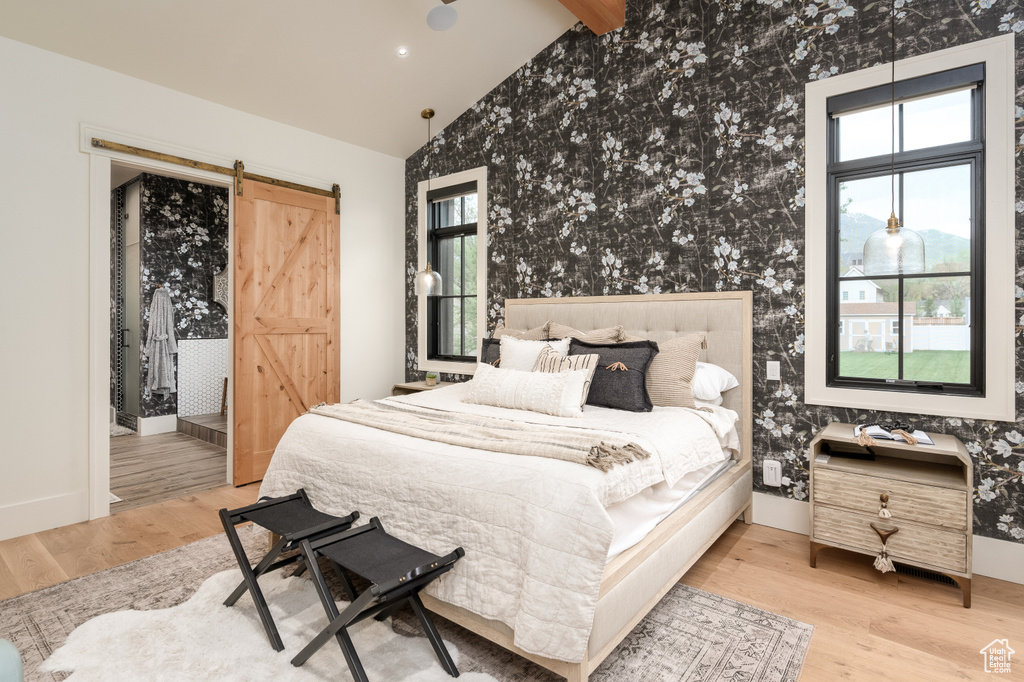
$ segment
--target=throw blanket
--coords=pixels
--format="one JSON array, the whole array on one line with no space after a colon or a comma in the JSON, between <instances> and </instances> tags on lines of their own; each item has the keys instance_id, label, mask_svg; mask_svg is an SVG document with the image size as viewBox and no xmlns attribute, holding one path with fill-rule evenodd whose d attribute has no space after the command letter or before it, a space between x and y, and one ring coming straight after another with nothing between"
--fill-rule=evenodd
<instances>
[{"instance_id":1,"label":"throw blanket","mask_svg":"<svg viewBox=\"0 0 1024 682\"><path fill-rule=\"evenodd\" d=\"M317 405L309 412L391 432L455 445L511 454L544 457L587 465L606 472L616 465L650 458L650 453L621 434L583 429L538 425L491 417L423 410L381 402L358 400L347 404Z\"/></svg>"},{"instance_id":2,"label":"throw blanket","mask_svg":"<svg viewBox=\"0 0 1024 682\"><path fill-rule=\"evenodd\" d=\"M149 314L149 324L145 352L148 357L148 369L146 383L147 392L164 396L176 392L173 354L178 353L174 333L174 310L168 291L161 286L153 294Z\"/></svg>"}]
</instances>

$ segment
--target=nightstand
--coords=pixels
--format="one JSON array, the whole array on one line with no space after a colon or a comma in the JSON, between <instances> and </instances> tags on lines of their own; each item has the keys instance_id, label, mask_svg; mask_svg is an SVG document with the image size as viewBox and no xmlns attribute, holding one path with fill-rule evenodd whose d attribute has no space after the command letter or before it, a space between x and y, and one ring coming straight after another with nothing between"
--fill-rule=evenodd
<instances>
[{"instance_id":1,"label":"nightstand","mask_svg":"<svg viewBox=\"0 0 1024 682\"><path fill-rule=\"evenodd\" d=\"M408 395L413 393L432 390L452 385L455 382L443 382L439 381L433 386L428 386L425 381L417 381L398 384L393 386L391 396L397 396Z\"/></svg>"},{"instance_id":2,"label":"nightstand","mask_svg":"<svg viewBox=\"0 0 1024 682\"><path fill-rule=\"evenodd\" d=\"M944 574L958 584L962 592L963 606L969 609L971 601L973 507L973 462L962 442L953 436L929 433L935 445L917 445L881 440L871 448L874 459L856 458L858 447L851 424L832 423L818 434L810 444L810 566L816 567L818 552L825 547L835 547L875 556L882 550L882 536L888 537L886 548L893 561ZM881 518L879 513L884 504L892 518Z\"/></svg>"}]
</instances>

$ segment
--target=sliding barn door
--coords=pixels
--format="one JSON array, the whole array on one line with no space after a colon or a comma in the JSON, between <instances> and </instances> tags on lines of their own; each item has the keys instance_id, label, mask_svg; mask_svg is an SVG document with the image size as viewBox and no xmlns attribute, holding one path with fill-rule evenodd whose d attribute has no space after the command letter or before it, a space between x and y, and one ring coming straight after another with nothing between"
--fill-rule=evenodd
<instances>
[{"instance_id":1,"label":"sliding barn door","mask_svg":"<svg viewBox=\"0 0 1024 682\"><path fill-rule=\"evenodd\" d=\"M294 419L319 403L340 401L339 353L340 261L340 230L333 199L245 180L242 197L235 196L234 325L234 485L241 485L262 479L281 436Z\"/></svg>"}]
</instances>

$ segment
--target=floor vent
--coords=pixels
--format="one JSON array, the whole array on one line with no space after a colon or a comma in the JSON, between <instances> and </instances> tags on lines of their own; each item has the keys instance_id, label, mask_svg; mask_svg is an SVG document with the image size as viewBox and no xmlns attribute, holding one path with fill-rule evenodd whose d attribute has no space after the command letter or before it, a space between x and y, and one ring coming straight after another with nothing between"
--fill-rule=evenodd
<instances>
[{"instance_id":1,"label":"floor vent","mask_svg":"<svg viewBox=\"0 0 1024 682\"><path fill-rule=\"evenodd\" d=\"M911 566L896 562L894 562L895 569L897 573L938 583L955 587L958 587L957 583L951 578L943 574L932 571Z\"/></svg>"}]
</instances>

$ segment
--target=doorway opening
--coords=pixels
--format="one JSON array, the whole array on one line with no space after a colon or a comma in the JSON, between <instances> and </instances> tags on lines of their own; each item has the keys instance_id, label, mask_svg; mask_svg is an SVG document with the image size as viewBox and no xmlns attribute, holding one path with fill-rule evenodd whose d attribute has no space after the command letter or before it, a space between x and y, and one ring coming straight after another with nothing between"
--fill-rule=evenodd
<instances>
[{"instance_id":1,"label":"doorway opening","mask_svg":"<svg viewBox=\"0 0 1024 682\"><path fill-rule=\"evenodd\" d=\"M228 275L230 241L229 188L111 163L110 422L110 511L114 513L224 485L227 480L229 329L230 305Z\"/></svg>"}]
</instances>

